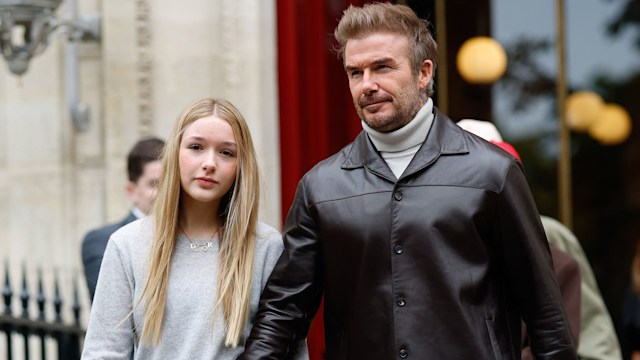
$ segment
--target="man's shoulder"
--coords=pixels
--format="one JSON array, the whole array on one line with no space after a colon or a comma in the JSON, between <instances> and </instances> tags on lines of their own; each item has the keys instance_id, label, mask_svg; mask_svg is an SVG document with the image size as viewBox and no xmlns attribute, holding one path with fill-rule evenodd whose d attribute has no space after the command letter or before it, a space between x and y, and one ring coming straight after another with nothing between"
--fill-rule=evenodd
<instances>
[{"instance_id":1,"label":"man's shoulder","mask_svg":"<svg viewBox=\"0 0 640 360\"><path fill-rule=\"evenodd\" d=\"M89 243L103 240L107 241L112 234L122 226L121 223L113 223L91 230L86 234L84 238L83 243Z\"/></svg>"},{"instance_id":2,"label":"man's shoulder","mask_svg":"<svg viewBox=\"0 0 640 360\"><path fill-rule=\"evenodd\" d=\"M130 213L126 218L115 223L107 224L107 225L90 230L85 236L83 240L83 246L90 245L94 243L106 243L109 239L112 234L122 227L126 225L136 218Z\"/></svg>"},{"instance_id":3,"label":"man's shoulder","mask_svg":"<svg viewBox=\"0 0 640 360\"><path fill-rule=\"evenodd\" d=\"M83 260L85 262L97 256L101 258L112 234L122 226L118 223L114 224L111 224L89 231L84 238L81 245Z\"/></svg>"}]
</instances>

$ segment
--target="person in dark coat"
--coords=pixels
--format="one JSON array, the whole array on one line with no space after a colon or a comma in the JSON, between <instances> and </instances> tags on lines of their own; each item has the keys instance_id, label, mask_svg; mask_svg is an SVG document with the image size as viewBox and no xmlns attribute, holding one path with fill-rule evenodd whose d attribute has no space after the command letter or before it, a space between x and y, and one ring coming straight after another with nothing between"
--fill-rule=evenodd
<instances>
[{"instance_id":1,"label":"person in dark coat","mask_svg":"<svg viewBox=\"0 0 640 360\"><path fill-rule=\"evenodd\" d=\"M156 196L156 189L160 173L160 158L162 149L164 145L164 141L158 138L153 137L143 139L137 142L129 152L127 158L127 164L128 180L126 184L126 192L131 201L132 206L130 211L125 218L118 222L89 231L83 239L81 253L85 276L91 301L93 299L103 255L110 237L119 228L137 219L143 217L150 211L152 203Z\"/></svg>"},{"instance_id":2,"label":"person in dark coat","mask_svg":"<svg viewBox=\"0 0 640 360\"><path fill-rule=\"evenodd\" d=\"M297 340L304 338L324 293L324 317L327 359L521 359L521 320L526 322L533 355L541 359L577 359L543 227L520 163L502 150L461 128L434 107L431 99L437 48L426 23L407 6L376 2L346 9L335 31L355 108L362 121L363 131L340 152L314 166L300 182L283 230L285 248L262 294L261 304L243 354L238 359L287 359Z\"/></svg>"}]
</instances>

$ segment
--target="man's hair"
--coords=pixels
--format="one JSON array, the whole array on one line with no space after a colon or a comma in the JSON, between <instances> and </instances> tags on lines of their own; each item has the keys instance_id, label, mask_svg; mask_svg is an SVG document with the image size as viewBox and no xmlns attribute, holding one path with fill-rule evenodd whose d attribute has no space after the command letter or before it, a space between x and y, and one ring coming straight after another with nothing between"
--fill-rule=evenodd
<instances>
[{"instance_id":1,"label":"man's hair","mask_svg":"<svg viewBox=\"0 0 640 360\"><path fill-rule=\"evenodd\" d=\"M432 60L434 72L436 68L437 59L437 45L429 30L429 24L427 20L421 19L416 15L412 9L406 6L389 3L370 3L359 7L351 5L344 12L334 32L338 45L336 50L338 57L344 59L345 48L348 40L363 37L374 33L387 32L405 35L409 42L409 55L414 75L418 75L424 60ZM427 89L427 96L431 96L433 92L433 77Z\"/></svg>"},{"instance_id":2,"label":"man's hair","mask_svg":"<svg viewBox=\"0 0 640 360\"><path fill-rule=\"evenodd\" d=\"M158 138L152 137L143 139L137 142L127 155L127 168L129 181L136 183L142 175L146 164L155 161L160 160L164 143L164 141Z\"/></svg>"}]
</instances>

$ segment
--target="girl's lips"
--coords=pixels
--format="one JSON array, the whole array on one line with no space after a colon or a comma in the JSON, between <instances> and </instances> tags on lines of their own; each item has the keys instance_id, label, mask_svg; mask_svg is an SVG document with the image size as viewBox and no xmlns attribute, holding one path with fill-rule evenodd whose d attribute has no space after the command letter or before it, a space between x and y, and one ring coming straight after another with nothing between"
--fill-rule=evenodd
<instances>
[{"instance_id":1,"label":"girl's lips","mask_svg":"<svg viewBox=\"0 0 640 360\"><path fill-rule=\"evenodd\" d=\"M204 188L211 188L215 186L216 184L216 183L213 179L203 178L196 178L196 180L199 185L200 186Z\"/></svg>"}]
</instances>

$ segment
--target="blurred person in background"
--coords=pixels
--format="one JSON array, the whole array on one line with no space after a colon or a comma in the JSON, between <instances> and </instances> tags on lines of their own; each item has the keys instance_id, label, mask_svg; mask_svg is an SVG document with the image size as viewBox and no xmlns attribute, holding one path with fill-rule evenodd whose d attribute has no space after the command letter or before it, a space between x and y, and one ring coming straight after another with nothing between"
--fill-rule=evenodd
<instances>
[{"instance_id":1,"label":"blurred person in background","mask_svg":"<svg viewBox=\"0 0 640 360\"><path fill-rule=\"evenodd\" d=\"M85 276L91 301L93 301L96 285L104 253L110 236L121 227L135 220L147 215L157 194L157 184L159 179L161 163L160 158L162 149L164 145L164 141L158 138L152 137L139 140L132 148L127 155L127 166L128 180L125 187L127 195L131 202L131 208L126 217L119 222L95 229L87 233L83 240L81 253Z\"/></svg>"}]
</instances>

